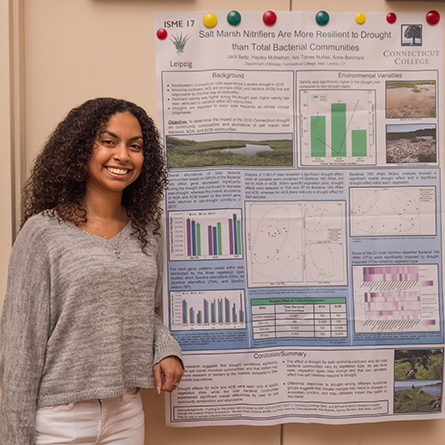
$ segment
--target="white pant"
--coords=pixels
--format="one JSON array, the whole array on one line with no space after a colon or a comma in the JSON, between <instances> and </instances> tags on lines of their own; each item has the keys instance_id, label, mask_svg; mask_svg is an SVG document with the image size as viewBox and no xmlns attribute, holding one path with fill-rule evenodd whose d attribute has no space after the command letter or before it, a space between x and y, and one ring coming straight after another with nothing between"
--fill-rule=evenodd
<instances>
[{"instance_id":1,"label":"white pant","mask_svg":"<svg viewBox=\"0 0 445 445\"><path fill-rule=\"evenodd\" d=\"M89 400L70 404L39 408L36 414L36 445L59 445L63 444L96 445L116 444L121 445L144 445L144 415L139 390L129 389L120 397L97 400Z\"/></svg>"}]
</instances>

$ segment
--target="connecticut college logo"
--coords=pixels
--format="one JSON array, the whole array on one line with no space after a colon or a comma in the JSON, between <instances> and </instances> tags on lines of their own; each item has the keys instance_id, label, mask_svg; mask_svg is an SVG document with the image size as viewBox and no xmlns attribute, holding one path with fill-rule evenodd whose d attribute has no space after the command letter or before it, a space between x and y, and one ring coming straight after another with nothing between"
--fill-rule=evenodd
<instances>
[{"instance_id":1,"label":"connecticut college logo","mask_svg":"<svg viewBox=\"0 0 445 445\"><path fill-rule=\"evenodd\" d=\"M419 25L401 25L401 46L422 46L422 25L418 24Z\"/></svg>"}]
</instances>

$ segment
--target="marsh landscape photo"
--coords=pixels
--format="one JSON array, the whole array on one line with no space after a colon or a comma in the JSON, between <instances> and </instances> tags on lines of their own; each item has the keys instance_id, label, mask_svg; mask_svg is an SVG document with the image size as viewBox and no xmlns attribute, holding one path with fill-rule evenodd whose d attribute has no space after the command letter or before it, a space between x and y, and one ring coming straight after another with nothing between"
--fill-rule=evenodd
<instances>
[{"instance_id":1,"label":"marsh landscape photo","mask_svg":"<svg viewBox=\"0 0 445 445\"><path fill-rule=\"evenodd\" d=\"M394 413L428 412L441 411L442 407L443 367L443 349L417 349L415 350L396 350L394 360Z\"/></svg>"},{"instance_id":2,"label":"marsh landscape photo","mask_svg":"<svg viewBox=\"0 0 445 445\"><path fill-rule=\"evenodd\" d=\"M437 163L437 157L436 124L418 124L408 125L386 125L386 162L390 164L393 163Z\"/></svg>"},{"instance_id":3,"label":"marsh landscape photo","mask_svg":"<svg viewBox=\"0 0 445 445\"><path fill-rule=\"evenodd\" d=\"M249 166L293 166L293 145L292 134L276 134L219 133L215 134L199 134L175 136L166 136L167 164L169 168L184 168L210 166L232 165Z\"/></svg>"},{"instance_id":4,"label":"marsh landscape photo","mask_svg":"<svg viewBox=\"0 0 445 445\"><path fill-rule=\"evenodd\" d=\"M418 80L414 81L386 81L386 118L431 118L436 117L436 82L433 80L425 80L421 81Z\"/></svg>"},{"instance_id":5,"label":"marsh landscape photo","mask_svg":"<svg viewBox=\"0 0 445 445\"><path fill-rule=\"evenodd\" d=\"M418 350L395 350L394 373L394 379L397 380L443 380L443 349L420 349Z\"/></svg>"},{"instance_id":6,"label":"marsh landscape photo","mask_svg":"<svg viewBox=\"0 0 445 445\"><path fill-rule=\"evenodd\" d=\"M440 412L442 408L442 381L422 381L418 380L411 383L407 381L403 382L395 382L394 391L394 413L432 412L436 411Z\"/></svg>"}]
</instances>

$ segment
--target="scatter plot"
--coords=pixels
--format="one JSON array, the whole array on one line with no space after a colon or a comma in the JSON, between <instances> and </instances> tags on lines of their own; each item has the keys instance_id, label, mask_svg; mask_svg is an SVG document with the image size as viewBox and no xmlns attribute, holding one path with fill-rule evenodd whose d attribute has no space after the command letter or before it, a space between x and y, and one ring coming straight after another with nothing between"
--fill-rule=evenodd
<instances>
[{"instance_id":1,"label":"scatter plot","mask_svg":"<svg viewBox=\"0 0 445 445\"><path fill-rule=\"evenodd\" d=\"M435 187L408 187L404 188L351 188L351 236L373 236L390 235L394 236L417 235L436 235L436 228Z\"/></svg>"},{"instance_id":2,"label":"scatter plot","mask_svg":"<svg viewBox=\"0 0 445 445\"><path fill-rule=\"evenodd\" d=\"M308 242L313 241L318 242L337 241L344 238L343 227L344 204L335 202L315 203L311 203L305 204L304 208L305 214L305 241Z\"/></svg>"},{"instance_id":3,"label":"scatter plot","mask_svg":"<svg viewBox=\"0 0 445 445\"><path fill-rule=\"evenodd\" d=\"M289 204L283 205L276 203L274 204L247 204L250 225L249 238L249 256L248 260L252 286L259 286L268 284L285 285L295 285L303 281L303 250L302 246L303 218L302 204Z\"/></svg>"},{"instance_id":4,"label":"scatter plot","mask_svg":"<svg viewBox=\"0 0 445 445\"><path fill-rule=\"evenodd\" d=\"M344 267L343 267L345 260L341 244L308 244L306 247L305 261L306 269L306 283L333 281L337 283L344 280Z\"/></svg>"},{"instance_id":5,"label":"scatter plot","mask_svg":"<svg viewBox=\"0 0 445 445\"><path fill-rule=\"evenodd\" d=\"M246 203L246 223L248 267L248 287L271 286L302 286L308 283L315 284L346 284L345 269L346 258L344 236L345 206L343 202L297 202L289 203L276 202L272 203Z\"/></svg>"}]
</instances>

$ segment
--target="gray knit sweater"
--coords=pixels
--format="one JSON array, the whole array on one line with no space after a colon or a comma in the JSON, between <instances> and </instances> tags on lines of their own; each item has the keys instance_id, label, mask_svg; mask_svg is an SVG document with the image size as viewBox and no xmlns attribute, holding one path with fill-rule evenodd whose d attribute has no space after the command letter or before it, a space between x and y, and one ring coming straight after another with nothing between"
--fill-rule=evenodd
<instances>
[{"instance_id":1,"label":"gray knit sweater","mask_svg":"<svg viewBox=\"0 0 445 445\"><path fill-rule=\"evenodd\" d=\"M161 305L162 242L160 237L151 234L152 228L148 226L149 238L148 255L142 252L139 240L133 234L130 222L114 239L107 240L84 231L69 223L41 214L29 219L21 231L13 247L10 260L7 291L1 320L1 339L0 382L2 391L1 408L1 445L30 445L35 443L35 412L37 407L61 404L96 398L106 398L120 396L126 387L154 387L153 365L169 355L182 356L179 346L162 322L157 312Z\"/></svg>"}]
</instances>

